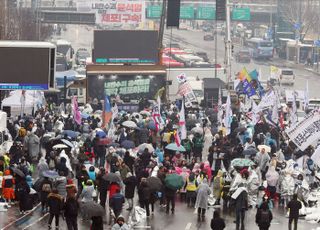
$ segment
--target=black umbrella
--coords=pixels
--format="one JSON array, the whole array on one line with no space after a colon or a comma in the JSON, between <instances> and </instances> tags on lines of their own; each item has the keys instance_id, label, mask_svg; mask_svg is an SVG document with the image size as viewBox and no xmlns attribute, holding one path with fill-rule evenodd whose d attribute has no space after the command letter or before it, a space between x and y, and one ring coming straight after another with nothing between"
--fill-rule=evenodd
<instances>
[{"instance_id":1,"label":"black umbrella","mask_svg":"<svg viewBox=\"0 0 320 230\"><path fill-rule=\"evenodd\" d=\"M83 216L90 219L91 217L104 216L106 213L105 209L99 204L93 201L90 201L82 203L80 207L82 212Z\"/></svg>"},{"instance_id":2,"label":"black umbrella","mask_svg":"<svg viewBox=\"0 0 320 230\"><path fill-rule=\"evenodd\" d=\"M150 190L156 192L156 191L160 191L163 185L160 179L161 178L155 177L149 177L148 179L147 177L147 182L149 186Z\"/></svg>"},{"instance_id":3,"label":"black umbrella","mask_svg":"<svg viewBox=\"0 0 320 230\"><path fill-rule=\"evenodd\" d=\"M21 177L25 177L25 174L18 168L12 168L12 171L17 175Z\"/></svg>"},{"instance_id":4,"label":"black umbrella","mask_svg":"<svg viewBox=\"0 0 320 230\"><path fill-rule=\"evenodd\" d=\"M40 192L41 188L40 187L44 179L42 176L41 178L37 179L34 184L33 187L37 192Z\"/></svg>"},{"instance_id":5,"label":"black umbrella","mask_svg":"<svg viewBox=\"0 0 320 230\"><path fill-rule=\"evenodd\" d=\"M243 151L243 155L248 155L253 156L251 155L256 155L257 151L254 147L250 147L248 148Z\"/></svg>"},{"instance_id":6,"label":"black umbrella","mask_svg":"<svg viewBox=\"0 0 320 230\"><path fill-rule=\"evenodd\" d=\"M121 183L121 179L117 174L113 173L109 173L105 175L104 174L103 179L104 179L112 183L112 182Z\"/></svg>"}]
</instances>

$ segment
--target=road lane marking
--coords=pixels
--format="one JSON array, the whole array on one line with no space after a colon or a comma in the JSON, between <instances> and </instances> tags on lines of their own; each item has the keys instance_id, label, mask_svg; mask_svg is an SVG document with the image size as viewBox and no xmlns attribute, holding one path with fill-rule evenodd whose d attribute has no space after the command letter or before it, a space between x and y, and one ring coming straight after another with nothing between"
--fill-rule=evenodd
<instances>
[{"instance_id":1,"label":"road lane marking","mask_svg":"<svg viewBox=\"0 0 320 230\"><path fill-rule=\"evenodd\" d=\"M38 205L37 205L31 210L27 213L21 217L17 219L16 220L11 222L2 228L0 229L3 230L4 230L8 228L14 224L21 220L35 211L41 204L40 202Z\"/></svg>"},{"instance_id":2,"label":"road lane marking","mask_svg":"<svg viewBox=\"0 0 320 230\"><path fill-rule=\"evenodd\" d=\"M28 229L30 227L39 222L49 215L49 213L46 213L46 214L42 216L42 217L38 219L34 222L30 224L24 228L22 229L24 230Z\"/></svg>"},{"instance_id":3,"label":"road lane marking","mask_svg":"<svg viewBox=\"0 0 320 230\"><path fill-rule=\"evenodd\" d=\"M197 209L195 208L194 214L197 214Z\"/></svg>"},{"instance_id":4,"label":"road lane marking","mask_svg":"<svg viewBox=\"0 0 320 230\"><path fill-rule=\"evenodd\" d=\"M192 225L192 223L188 223L185 228L185 230L190 230Z\"/></svg>"}]
</instances>

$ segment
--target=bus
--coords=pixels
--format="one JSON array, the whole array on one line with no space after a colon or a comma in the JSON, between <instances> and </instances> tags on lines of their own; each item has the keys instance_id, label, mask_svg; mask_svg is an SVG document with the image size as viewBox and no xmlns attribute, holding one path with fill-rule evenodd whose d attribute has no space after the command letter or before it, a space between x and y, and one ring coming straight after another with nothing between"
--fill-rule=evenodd
<instances>
[{"instance_id":1,"label":"bus","mask_svg":"<svg viewBox=\"0 0 320 230\"><path fill-rule=\"evenodd\" d=\"M247 46L249 50L251 57L255 59L269 59L273 57L273 42L271 41L265 40L261 38L252 38L248 40L247 41Z\"/></svg>"},{"instance_id":2,"label":"bus","mask_svg":"<svg viewBox=\"0 0 320 230\"><path fill-rule=\"evenodd\" d=\"M68 70L72 68L73 58L74 53L74 49L72 47L70 42L65 40L59 39L54 42L56 45L57 49L57 53L63 54L65 58L67 63L67 68Z\"/></svg>"}]
</instances>

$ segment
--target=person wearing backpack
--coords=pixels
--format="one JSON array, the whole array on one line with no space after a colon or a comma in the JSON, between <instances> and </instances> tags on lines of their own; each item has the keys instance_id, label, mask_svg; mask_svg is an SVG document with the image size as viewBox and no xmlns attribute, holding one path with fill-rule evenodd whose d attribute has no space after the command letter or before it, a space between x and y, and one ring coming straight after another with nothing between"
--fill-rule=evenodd
<instances>
[{"instance_id":1,"label":"person wearing backpack","mask_svg":"<svg viewBox=\"0 0 320 230\"><path fill-rule=\"evenodd\" d=\"M79 204L76 198L76 192L72 192L74 193L68 193L63 209L64 209L64 215L66 222L68 230L78 230L77 220L79 208Z\"/></svg>"},{"instance_id":2,"label":"person wearing backpack","mask_svg":"<svg viewBox=\"0 0 320 230\"><path fill-rule=\"evenodd\" d=\"M194 154L193 156L197 158L200 158L200 162L202 162L202 156L203 142L204 142L203 138L200 133L195 133L195 136L192 141L193 143L193 154Z\"/></svg>"},{"instance_id":3,"label":"person wearing backpack","mask_svg":"<svg viewBox=\"0 0 320 230\"><path fill-rule=\"evenodd\" d=\"M44 177L44 178L40 185L40 198L41 202L42 212L43 213L47 212L48 205L47 200L48 196L52 189L52 183L49 179L48 177Z\"/></svg>"},{"instance_id":4,"label":"person wearing backpack","mask_svg":"<svg viewBox=\"0 0 320 230\"><path fill-rule=\"evenodd\" d=\"M266 202L264 202L258 210L257 208L256 218L256 222L259 227L260 230L268 230L270 226L271 220L272 222L273 217L272 213L268 207L268 203Z\"/></svg>"}]
</instances>

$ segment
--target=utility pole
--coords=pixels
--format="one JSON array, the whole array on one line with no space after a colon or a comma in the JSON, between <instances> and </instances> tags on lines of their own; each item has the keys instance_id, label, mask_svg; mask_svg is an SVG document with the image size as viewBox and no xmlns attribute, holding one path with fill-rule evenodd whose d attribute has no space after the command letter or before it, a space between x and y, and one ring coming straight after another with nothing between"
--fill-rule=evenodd
<instances>
[{"instance_id":1,"label":"utility pole","mask_svg":"<svg viewBox=\"0 0 320 230\"><path fill-rule=\"evenodd\" d=\"M231 4L230 6L229 0L226 0L226 28L227 36L226 43L226 53L227 57L226 64L226 73L228 88L231 81L231 44L231 29L230 14L230 10Z\"/></svg>"},{"instance_id":2,"label":"utility pole","mask_svg":"<svg viewBox=\"0 0 320 230\"><path fill-rule=\"evenodd\" d=\"M164 30L165 24L166 12L167 4L167 0L163 0L162 5L162 11L160 21L159 29L158 44L159 52L162 56L161 52L162 53L161 51L163 47L163 42Z\"/></svg>"}]
</instances>

